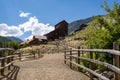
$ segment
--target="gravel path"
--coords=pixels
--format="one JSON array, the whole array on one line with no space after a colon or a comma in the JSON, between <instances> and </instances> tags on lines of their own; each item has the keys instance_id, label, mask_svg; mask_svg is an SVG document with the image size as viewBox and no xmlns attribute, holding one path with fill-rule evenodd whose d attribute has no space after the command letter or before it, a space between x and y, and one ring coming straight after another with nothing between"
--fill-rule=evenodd
<instances>
[{"instance_id":1,"label":"gravel path","mask_svg":"<svg viewBox=\"0 0 120 80\"><path fill-rule=\"evenodd\" d=\"M27 61L23 62L15 62L15 66L16 65L20 66L20 70L18 74L17 80L89 80L89 78L81 73L78 72L70 69L67 65L64 64L63 58L63 54L46 54L43 56L44 57L36 60Z\"/></svg>"}]
</instances>

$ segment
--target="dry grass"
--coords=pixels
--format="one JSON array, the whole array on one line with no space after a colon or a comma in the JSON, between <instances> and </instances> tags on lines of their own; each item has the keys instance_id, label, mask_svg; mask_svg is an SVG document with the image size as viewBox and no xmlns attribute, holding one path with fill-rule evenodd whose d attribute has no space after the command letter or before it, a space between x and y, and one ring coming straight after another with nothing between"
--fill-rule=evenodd
<instances>
[{"instance_id":1,"label":"dry grass","mask_svg":"<svg viewBox=\"0 0 120 80\"><path fill-rule=\"evenodd\" d=\"M43 44L36 46L30 46L23 48L22 48L19 50L25 53L32 53L29 51L33 50L34 50L34 51L38 49L39 51L40 49L41 54L48 53L48 54L53 53L54 53L58 52L58 48L55 43L56 42L51 42L53 43ZM61 47L59 47L59 51L62 51L64 49Z\"/></svg>"}]
</instances>

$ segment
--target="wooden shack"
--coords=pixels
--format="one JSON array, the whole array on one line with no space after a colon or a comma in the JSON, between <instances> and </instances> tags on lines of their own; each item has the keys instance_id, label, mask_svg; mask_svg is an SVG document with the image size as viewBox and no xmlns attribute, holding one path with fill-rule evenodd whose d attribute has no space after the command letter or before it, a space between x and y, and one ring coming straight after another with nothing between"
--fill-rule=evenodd
<instances>
[{"instance_id":1,"label":"wooden shack","mask_svg":"<svg viewBox=\"0 0 120 80\"><path fill-rule=\"evenodd\" d=\"M47 37L45 36L34 35L32 40L29 41L29 45L33 45L46 44L47 42Z\"/></svg>"},{"instance_id":2,"label":"wooden shack","mask_svg":"<svg viewBox=\"0 0 120 80\"><path fill-rule=\"evenodd\" d=\"M59 39L61 37L66 37L64 36L68 35L68 23L64 20L55 25L55 30L50 32L50 33L44 35L46 36L48 40L52 40Z\"/></svg>"},{"instance_id":3,"label":"wooden shack","mask_svg":"<svg viewBox=\"0 0 120 80\"><path fill-rule=\"evenodd\" d=\"M45 36L34 35L32 39L30 41L29 39L21 43L20 45L23 46L26 44L29 45L33 45L46 44L47 42L47 37Z\"/></svg>"}]
</instances>

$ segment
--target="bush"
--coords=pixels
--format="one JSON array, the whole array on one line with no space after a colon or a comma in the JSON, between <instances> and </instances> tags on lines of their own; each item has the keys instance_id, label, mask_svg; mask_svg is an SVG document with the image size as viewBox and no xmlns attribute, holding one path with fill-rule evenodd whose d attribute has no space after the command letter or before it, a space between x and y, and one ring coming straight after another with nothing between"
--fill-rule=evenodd
<instances>
[{"instance_id":1,"label":"bush","mask_svg":"<svg viewBox=\"0 0 120 80\"><path fill-rule=\"evenodd\" d=\"M16 50L20 48L20 46L19 42L15 42L11 41L13 42L9 42L10 47Z\"/></svg>"},{"instance_id":2,"label":"bush","mask_svg":"<svg viewBox=\"0 0 120 80\"><path fill-rule=\"evenodd\" d=\"M94 18L94 19L89 25L86 29L81 32L81 39L83 39L85 43L85 46L89 44L91 44L92 45L94 49L112 49L113 47L113 42L117 42L117 40L120 44L120 5L118 3L114 3L114 5L112 9L110 9L105 0L105 5L104 3L103 8L109 13L103 17L104 16L98 16ZM112 57L113 59L112 55L108 54L100 53L102 54L94 54L94 58L101 61L107 62L113 64L112 61L113 60ZM104 70L104 67L99 65L97 66L96 67L102 70L103 68ZM88 62L85 61L83 62L85 66L88 66L89 65ZM84 57L88 57L87 55ZM97 57L98 56L100 57Z\"/></svg>"}]
</instances>

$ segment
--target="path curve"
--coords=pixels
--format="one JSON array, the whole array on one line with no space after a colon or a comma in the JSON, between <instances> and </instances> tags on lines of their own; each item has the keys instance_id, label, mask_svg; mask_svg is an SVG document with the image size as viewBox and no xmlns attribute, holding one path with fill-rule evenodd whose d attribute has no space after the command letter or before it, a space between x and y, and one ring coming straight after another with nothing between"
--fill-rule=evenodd
<instances>
[{"instance_id":1,"label":"path curve","mask_svg":"<svg viewBox=\"0 0 120 80\"><path fill-rule=\"evenodd\" d=\"M18 74L17 80L89 80L89 78L83 74L79 72L72 70L66 65L64 63L63 54L45 54L43 58L35 60L28 61L22 62L15 62L15 66L16 65L20 66L20 70Z\"/></svg>"}]
</instances>

